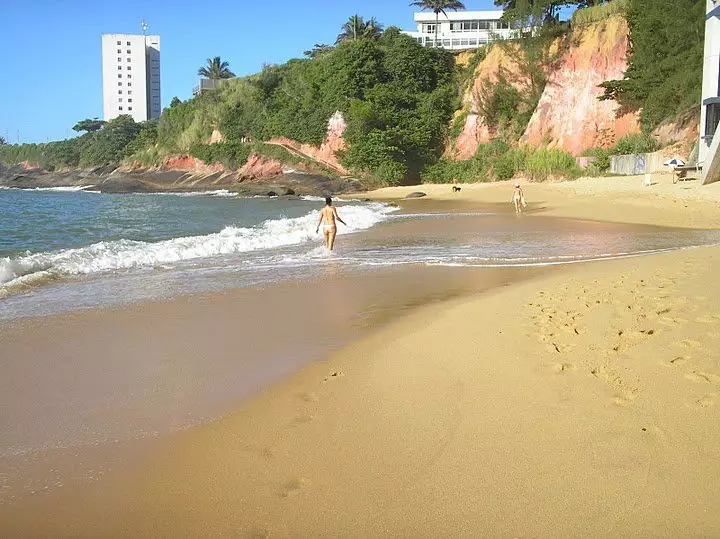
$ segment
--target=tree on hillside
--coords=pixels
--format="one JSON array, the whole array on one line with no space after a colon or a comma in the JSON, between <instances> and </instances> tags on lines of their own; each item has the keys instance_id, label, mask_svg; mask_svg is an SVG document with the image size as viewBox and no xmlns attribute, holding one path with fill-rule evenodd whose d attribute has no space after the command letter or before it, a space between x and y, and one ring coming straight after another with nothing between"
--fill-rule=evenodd
<instances>
[{"instance_id":1,"label":"tree on hillside","mask_svg":"<svg viewBox=\"0 0 720 539\"><path fill-rule=\"evenodd\" d=\"M504 18L511 21L518 21L524 24L528 21L541 21L545 23L557 22L559 9L566 6L573 6L584 7L596 5L601 3L605 0L494 0L496 6L502 7L504 14Z\"/></svg>"},{"instance_id":2,"label":"tree on hillside","mask_svg":"<svg viewBox=\"0 0 720 539\"><path fill-rule=\"evenodd\" d=\"M220 55L210 59L208 57L206 66L202 67L198 70L198 75L214 80L234 78L235 74L229 69L229 62L221 61Z\"/></svg>"},{"instance_id":3,"label":"tree on hillside","mask_svg":"<svg viewBox=\"0 0 720 539\"><path fill-rule=\"evenodd\" d=\"M366 22L362 16L356 14L350 17L347 22L343 25L341 33L337 36L336 43L349 40L354 41L365 38L370 38L374 39L378 38L382 35L383 27L373 16Z\"/></svg>"},{"instance_id":4,"label":"tree on hillside","mask_svg":"<svg viewBox=\"0 0 720 539\"><path fill-rule=\"evenodd\" d=\"M71 128L75 131L78 132L84 131L88 133L93 133L100 130L107 122L100 120L97 117L92 119L87 119L80 121Z\"/></svg>"},{"instance_id":5,"label":"tree on hillside","mask_svg":"<svg viewBox=\"0 0 720 539\"><path fill-rule=\"evenodd\" d=\"M171 101L169 105L170 108L173 108L181 104L183 102L176 96L174 96Z\"/></svg>"},{"instance_id":6,"label":"tree on hillside","mask_svg":"<svg viewBox=\"0 0 720 539\"><path fill-rule=\"evenodd\" d=\"M701 94L705 17L705 0L630 0L627 15L630 31L631 46L629 52L628 67L622 80L606 81L600 85L606 90L601 99L614 99L626 110L641 110L640 116L643 129L650 131L666 118L685 111L701 102Z\"/></svg>"},{"instance_id":7,"label":"tree on hillside","mask_svg":"<svg viewBox=\"0 0 720 539\"><path fill-rule=\"evenodd\" d=\"M304 51L304 55L310 58L317 58L322 55L332 50L333 46L325 44L315 44L311 50Z\"/></svg>"},{"instance_id":8,"label":"tree on hillside","mask_svg":"<svg viewBox=\"0 0 720 539\"><path fill-rule=\"evenodd\" d=\"M419 7L423 10L431 10L436 14L435 35L435 47L438 43L439 15L441 13L447 17L446 9L456 11L461 9L465 9L465 5L461 2L457 0L419 0L410 3L410 6L415 6Z\"/></svg>"},{"instance_id":9,"label":"tree on hillside","mask_svg":"<svg viewBox=\"0 0 720 539\"><path fill-rule=\"evenodd\" d=\"M5 139L1 136L0 137L0 146L5 145L6 143Z\"/></svg>"}]
</instances>

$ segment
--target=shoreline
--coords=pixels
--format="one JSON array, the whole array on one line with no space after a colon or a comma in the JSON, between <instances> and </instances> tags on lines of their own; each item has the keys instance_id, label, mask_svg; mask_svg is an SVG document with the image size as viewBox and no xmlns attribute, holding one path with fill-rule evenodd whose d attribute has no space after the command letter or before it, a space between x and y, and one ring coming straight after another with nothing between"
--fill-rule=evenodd
<instances>
[{"instance_id":1,"label":"shoreline","mask_svg":"<svg viewBox=\"0 0 720 539\"><path fill-rule=\"evenodd\" d=\"M7 515L12 531L88 536L104 533L114 536L221 534L251 535L336 534L404 535L483 533L490 535L645 535L654 533L707 534L720 530L720 520L708 510L720 502L718 451L711 444L718 437L716 396L720 388L720 358L717 353L718 293L703 283L720 269L720 247L702 247L631 259L602 261L545 271L529 280L413 309L380 325L372 319L369 333L260 392L228 417L164 437L126 474L117 472L99 483L24 501L20 506L0 506L0 521ZM543 215L571 213L612 218L631 215L636 223L676 226L683 212L652 194L651 204L614 192L589 194L604 207L588 212L588 202L577 197L584 185L532 184L525 193L532 208L542 205L529 192L548 198ZM401 204L406 207L503 202L507 185L461 186L466 197L451 199L450 186L420 186L431 197ZM690 220L700 228L718 228L714 189ZM399 199L406 188L368 193L369 198Z\"/></svg>"}]
</instances>

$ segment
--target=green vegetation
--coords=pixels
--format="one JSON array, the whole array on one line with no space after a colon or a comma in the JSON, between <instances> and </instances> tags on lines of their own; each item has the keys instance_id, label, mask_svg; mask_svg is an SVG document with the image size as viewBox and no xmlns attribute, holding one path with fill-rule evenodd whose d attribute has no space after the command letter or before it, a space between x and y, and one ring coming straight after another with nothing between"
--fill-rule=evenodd
<instances>
[{"instance_id":1,"label":"green vegetation","mask_svg":"<svg viewBox=\"0 0 720 539\"><path fill-rule=\"evenodd\" d=\"M649 132L666 119L682 113L699 102L701 94L705 4L704 0L628 0L627 17L631 34L631 45L629 65L622 80L607 81L601 85L606 89L603 99L614 99L626 110L641 110L640 118L644 131Z\"/></svg>"},{"instance_id":2,"label":"green vegetation","mask_svg":"<svg viewBox=\"0 0 720 539\"><path fill-rule=\"evenodd\" d=\"M101 129L90 131L80 137L42 144L3 145L0 149L0 161L10 164L15 164L26 161L48 170L97 167L117 164L146 145L152 144L156 137L157 129L155 122L136 123L130 115L123 115L103 125Z\"/></svg>"},{"instance_id":3,"label":"green vegetation","mask_svg":"<svg viewBox=\"0 0 720 539\"><path fill-rule=\"evenodd\" d=\"M478 49L463 70L455 66L453 54L441 48L424 47L392 26L386 30L374 19L354 15L347 20L335 46L317 44L300 59L293 59L281 65L267 65L257 74L237 79L219 56L198 71L201 75L222 80L216 89L183 102L175 96L158 121L137 124L127 115L105 123L96 118L79 121L72 129L84 133L76 138L44 144L0 145L0 161L8 163L27 161L49 170L125 164L157 165L170 155L192 155L210 164L220 163L230 168L240 168L253 153L291 164L310 163L278 146L261 142L281 137L318 145L325 139L328 119L340 110L346 122L346 149L338 154L341 163L355 175L380 184L392 185L422 181L483 181L510 178L519 173L539 181L551 177L573 178L580 173L572 156L549 148L534 149L516 146L537 105L553 66L570 44L569 26L557 20L561 6L580 6L571 23L577 27L626 11L632 33L631 61L624 80L607 82L605 98L616 99L627 109L642 107L642 123L647 132L665 118L697 103L702 55L702 0L494 0L507 10L506 17L514 28L525 28L529 21L541 23L532 34L526 33L514 40L500 41ZM480 115L496 140L479 146L472 159L458 162L440 158L449 142L458 138L471 111ZM621 139L612 150L592 149L586 153L597 156L596 168L607 169L610 153L641 153L655 150L655 142L646 136ZM501 69L496 79L477 82L476 68L493 47L499 47L515 63L512 74ZM411 3L439 14L464 7L459 1L425 0ZM466 103L460 111L461 97L475 84L477 112ZM334 174L313 161L311 168ZM220 143L209 142L220 131Z\"/></svg>"},{"instance_id":4,"label":"green vegetation","mask_svg":"<svg viewBox=\"0 0 720 539\"><path fill-rule=\"evenodd\" d=\"M86 119L81 121L74 125L72 129L75 131L80 132L84 131L88 133L92 133L98 131L105 125L105 121L98 120L98 117L93 119Z\"/></svg>"},{"instance_id":5,"label":"green vegetation","mask_svg":"<svg viewBox=\"0 0 720 539\"><path fill-rule=\"evenodd\" d=\"M601 174L608 171L610 167L610 156L617 155L651 153L659 149L658 141L646 134L639 134L637 135L628 135L619 140L613 148L592 148L585 151L582 155L596 158L591 167L591 172Z\"/></svg>"},{"instance_id":6,"label":"green vegetation","mask_svg":"<svg viewBox=\"0 0 720 539\"><path fill-rule=\"evenodd\" d=\"M383 34L383 25L379 24L373 16L366 22L362 16L356 14L350 17L347 22L343 25L341 33L337 37L336 44L349 40L354 41L362 39L377 39ZM313 56L312 52L309 56L316 57L320 54L328 50L319 48ZM324 46L316 46L316 48Z\"/></svg>"},{"instance_id":7,"label":"green vegetation","mask_svg":"<svg viewBox=\"0 0 720 539\"><path fill-rule=\"evenodd\" d=\"M573 156L560 150L522 146L513 148L503 141L497 139L485 144L479 145L476 153L471 159L458 161L443 159L423 171L422 180L429 183L450 183L456 180L460 183L511 179L518 174L524 174L532 181L543 181L550 178L560 178L571 179L577 177L582 173Z\"/></svg>"},{"instance_id":8,"label":"green vegetation","mask_svg":"<svg viewBox=\"0 0 720 539\"><path fill-rule=\"evenodd\" d=\"M624 15L628 12L629 0L612 0L612 1L576 10L573 14L571 21L571 27L585 26L605 20L610 17L619 14Z\"/></svg>"},{"instance_id":9,"label":"green vegetation","mask_svg":"<svg viewBox=\"0 0 720 539\"><path fill-rule=\"evenodd\" d=\"M214 80L221 79L227 79L235 77L235 75L229 68L229 62L225 61L221 61L221 57L217 56L216 57L207 59L207 65L198 69L198 75Z\"/></svg>"}]
</instances>

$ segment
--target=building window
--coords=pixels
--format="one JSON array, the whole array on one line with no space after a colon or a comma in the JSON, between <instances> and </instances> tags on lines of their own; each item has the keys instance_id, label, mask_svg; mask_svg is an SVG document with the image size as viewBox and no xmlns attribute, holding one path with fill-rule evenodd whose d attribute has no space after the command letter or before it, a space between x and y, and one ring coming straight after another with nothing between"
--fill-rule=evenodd
<instances>
[{"instance_id":1,"label":"building window","mask_svg":"<svg viewBox=\"0 0 720 539\"><path fill-rule=\"evenodd\" d=\"M129 82L127 84L128 87L132 86L132 84L133 83Z\"/></svg>"},{"instance_id":2,"label":"building window","mask_svg":"<svg viewBox=\"0 0 720 539\"><path fill-rule=\"evenodd\" d=\"M128 111L132 111L133 109L130 105L128 108Z\"/></svg>"},{"instance_id":3,"label":"building window","mask_svg":"<svg viewBox=\"0 0 720 539\"><path fill-rule=\"evenodd\" d=\"M128 103L131 103L132 102L132 98L128 98Z\"/></svg>"},{"instance_id":4,"label":"building window","mask_svg":"<svg viewBox=\"0 0 720 539\"><path fill-rule=\"evenodd\" d=\"M127 70L131 70L131 66L127 66Z\"/></svg>"},{"instance_id":5,"label":"building window","mask_svg":"<svg viewBox=\"0 0 720 539\"><path fill-rule=\"evenodd\" d=\"M131 54L131 50L129 49L125 52L127 52L127 54Z\"/></svg>"},{"instance_id":6,"label":"building window","mask_svg":"<svg viewBox=\"0 0 720 539\"><path fill-rule=\"evenodd\" d=\"M121 41L117 41L117 45L120 46L121 45Z\"/></svg>"},{"instance_id":7,"label":"building window","mask_svg":"<svg viewBox=\"0 0 720 539\"><path fill-rule=\"evenodd\" d=\"M118 86L122 86L122 82L118 82Z\"/></svg>"},{"instance_id":8,"label":"building window","mask_svg":"<svg viewBox=\"0 0 720 539\"><path fill-rule=\"evenodd\" d=\"M423 33L434 33L436 25L434 24L424 24L423 23L422 28Z\"/></svg>"},{"instance_id":9,"label":"building window","mask_svg":"<svg viewBox=\"0 0 720 539\"><path fill-rule=\"evenodd\" d=\"M720 123L720 103L712 103L707 106L706 116L705 133L705 137L711 141L715 134Z\"/></svg>"},{"instance_id":10,"label":"building window","mask_svg":"<svg viewBox=\"0 0 720 539\"><path fill-rule=\"evenodd\" d=\"M118 49L117 52L119 54L121 54L121 49Z\"/></svg>"},{"instance_id":11,"label":"building window","mask_svg":"<svg viewBox=\"0 0 720 539\"><path fill-rule=\"evenodd\" d=\"M118 94L122 94L122 90L118 90Z\"/></svg>"},{"instance_id":12,"label":"building window","mask_svg":"<svg viewBox=\"0 0 720 539\"><path fill-rule=\"evenodd\" d=\"M122 78L122 74L118 74L118 78Z\"/></svg>"},{"instance_id":13,"label":"building window","mask_svg":"<svg viewBox=\"0 0 720 539\"><path fill-rule=\"evenodd\" d=\"M118 58L118 62L121 62L122 60L119 56Z\"/></svg>"},{"instance_id":14,"label":"building window","mask_svg":"<svg viewBox=\"0 0 720 539\"><path fill-rule=\"evenodd\" d=\"M128 79L132 78L132 76L133 75L129 74L127 76Z\"/></svg>"},{"instance_id":15,"label":"building window","mask_svg":"<svg viewBox=\"0 0 720 539\"><path fill-rule=\"evenodd\" d=\"M122 108L124 107L120 106L119 105L118 110L122 111L124 109Z\"/></svg>"},{"instance_id":16,"label":"building window","mask_svg":"<svg viewBox=\"0 0 720 539\"><path fill-rule=\"evenodd\" d=\"M118 98L118 102L122 103L123 99L124 98Z\"/></svg>"},{"instance_id":17,"label":"building window","mask_svg":"<svg viewBox=\"0 0 720 539\"><path fill-rule=\"evenodd\" d=\"M128 56L127 61L128 62L132 61L131 60Z\"/></svg>"},{"instance_id":18,"label":"building window","mask_svg":"<svg viewBox=\"0 0 720 539\"><path fill-rule=\"evenodd\" d=\"M131 44L131 43L129 40L127 43L127 46L130 46Z\"/></svg>"},{"instance_id":19,"label":"building window","mask_svg":"<svg viewBox=\"0 0 720 539\"><path fill-rule=\"evenodd\" d=\"M118 67L118 70L122 70L122 66L120 64Z\"/></svg>"},{"instance_id":20,"label":"building window","mask_svg":"<svg viewBox=\"0 0 720 539\"><path fill-rule=\"evenodd\" d=\"M128 95L131 95L132 94L132 90L128 90Z\"/></svg>"}]
</instances>

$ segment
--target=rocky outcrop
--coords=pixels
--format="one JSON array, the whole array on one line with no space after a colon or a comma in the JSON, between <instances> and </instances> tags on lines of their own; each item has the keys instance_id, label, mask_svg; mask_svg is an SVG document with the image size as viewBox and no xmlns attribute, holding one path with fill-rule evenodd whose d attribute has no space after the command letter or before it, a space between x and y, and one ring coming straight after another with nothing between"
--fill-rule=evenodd
<instances>
[{"instance_id":1,"label":"rocky outcrop","mask_svg":"<svg viewBox=\"0 0 720 539\"><path fill-rule=\"evenodd\" d=\"M341 174L346 175L350 172L342 166L335 152L345 149L346 145L344 135L347 125L341 112L337 111L331 117L328 122L326 136L323 142L319 147L311 144L302 143L283 137L274 138L266 142L282 146L299 156L305 158L315 161Z\"/></svg>"},{"instance_id":2,"label":"rocky outcrop","mask_svg":"<svg viewBox=\"0 0 720 539\"><path fill-rule=\"evenodd\" d=\"M283 174L283 165L279 162L254 153L250 155L246 163L238 172L238 177L242 179L256 180L262 178L268 178Z\"/></svg>"},{"instance_id":3,"label":"rocky outcrop","mask_svg":"<svg viewBox=\"0 0 720 539\"><path fill-rule=\"evenodd\" d=\"M699 122L700 112L698 108L694 108L679 116L670 121L663 122L654 130L652 134L658 141L661 146L668 147L673 156L677 155L682 157L687 160L692 152L693 148L699 139Z\"/></svg>"},{"instance_id":4,"label":"rocky outcrop","mask_svg":"<svg viewBox=\"0 0 720 539\"><path fill-rule=\"evenodd\" d=\"M613 101L599 101L604 90L598 86L607 80L622 79L627 66L627 51L629 40L629 27L624 17L617 15L603 21L573 30L570 47L563 55L556 69L552 72L538 105L520 142L535 146L544 145L557 148L578 155L588 148L613 146L623 136L640 132L638 113L620 114L618 105Z\"/></svg>"},{"instance_id":5,"label":"rocky outcrop","mask_svg":"<svg viewBox=\"0 0 720 539\"><path fill-rule=\"evenodd\" d=\"M245 196L264 195L272 191L281 194L294 193L298 196L307 195L325 196L345 192L358 192L365 188L357 180L346 178L332 178L320 175L301 173L274 173L270 176L265 175L277 170L277 162L271 166L261 158L255 161L255 166L242 171L220 172L212 174L197 174L191 171L177 170L147 170L125 171L111 167L65 172L48 172L37 170L27 170L19 166L7 167L0 164L0 186L23 189L58 187L83 187L106 193L165 192L193 192L225 189Z\"/></svg>"},{"instance_id":6,"label":"rocky outcrop","mask_svg":"<svg viewBox=\"0 0 720 539\"><path fill-rule=\"evenodd\" d=\"M481 87L487 82L496 83L501 73L507 81L521 92L527 91L530 86L530 79L521 72L517 59L508 53L505 47L498 45L491 45L487 55L475 69L474 83L464 95L463 100L463 109L456 114L467 114L462 130L452 146L446 150L446 154L456 159L468 159L473 156L479 144L489 142L495 134L488 126L480 113Z\"/></svg>"}]
</instances>

